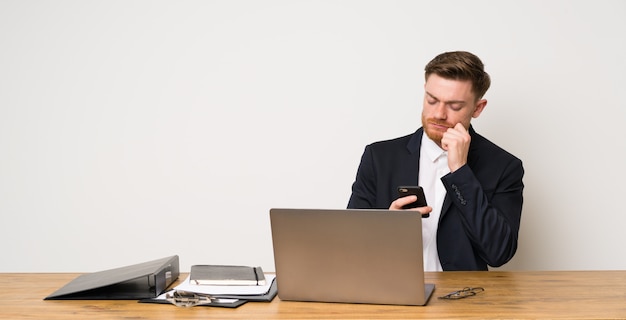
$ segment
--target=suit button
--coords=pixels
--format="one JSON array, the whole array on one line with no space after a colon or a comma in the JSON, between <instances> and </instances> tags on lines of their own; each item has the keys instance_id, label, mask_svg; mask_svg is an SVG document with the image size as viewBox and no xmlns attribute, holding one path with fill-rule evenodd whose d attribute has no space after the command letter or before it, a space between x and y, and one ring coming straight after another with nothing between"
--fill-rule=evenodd
<instances>
[{"instance_id":1,"label":"suit button","mask_svg":"<svg viewBox=\"0 0 626 320\"><path fill-rule=\"evenodd\" d=\"M462 196L460 191L456 184L452 184L452 187L454 190L458 200L459 200L462 205L466 205L467 203L463 196Z\"/></svg>"}]
</instances>

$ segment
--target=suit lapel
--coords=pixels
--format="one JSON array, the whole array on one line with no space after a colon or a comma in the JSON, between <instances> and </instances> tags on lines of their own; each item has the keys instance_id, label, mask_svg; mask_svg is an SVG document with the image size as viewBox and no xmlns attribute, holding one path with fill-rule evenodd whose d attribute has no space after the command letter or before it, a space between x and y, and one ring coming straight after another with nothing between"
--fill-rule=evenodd
<instances>
[{"instance_id":1,"label":"suit lapel","mask_svg":"<svg viewBox=\"0 0 626 320\"><path fill-rule=\"evenodd\" d=\"M409 140L407 144L408 157L407 161L401 162L407 165L404 170L399 171L404 173L400 185L418 185L419 166L419 162L421 143L423 131L422 127L415 132Z\"/></svg>"}]
</instances>

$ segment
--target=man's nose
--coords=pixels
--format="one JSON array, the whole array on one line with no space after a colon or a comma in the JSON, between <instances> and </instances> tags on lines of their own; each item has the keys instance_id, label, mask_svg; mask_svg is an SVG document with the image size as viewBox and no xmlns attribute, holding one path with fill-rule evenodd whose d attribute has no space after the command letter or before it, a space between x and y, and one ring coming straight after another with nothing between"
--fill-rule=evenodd
<instances>
[{"instance_id":1,"label":"man's nose","mask_svg":"<svg viewBox=\"0 0 626 320\"><path fill-rule=\"evenodd\" d=\"M446 106L444 102L439 102L435 107L434 112L434 116L439 119L447 119Z\"/></svg>"}]
</instances>

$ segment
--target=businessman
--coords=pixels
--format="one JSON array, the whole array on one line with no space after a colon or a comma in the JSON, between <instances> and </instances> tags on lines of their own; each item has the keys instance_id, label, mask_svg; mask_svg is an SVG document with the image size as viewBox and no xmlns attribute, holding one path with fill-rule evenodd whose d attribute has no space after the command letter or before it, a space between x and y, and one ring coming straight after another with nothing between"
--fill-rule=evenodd
<instances>
[{"instance_id":1,"label":"businessman","mask_svg":"<svg viewBox=\"0 0 626 320\"><path fill-rule=\"evenodd\" d=\"M483 62L471 52L443 52L426 65L423 106L421 118L422 127L412 134L391 140L376 142L365 147L347 208L363 208L401 210L406 205L417 200L415 196L398 197L398 186L420 185L424 188L428 206L412 209L430 216L422 219L423 225L424 267L426 271L473 270L488 270L488 266L498 267L509 261L516 253L523 198L523 171L522 161L477 133L471 125L471 119L479 117L488 103L483 97L490 85L490 76L485 72Z\"/></svg>"}]
</instances>

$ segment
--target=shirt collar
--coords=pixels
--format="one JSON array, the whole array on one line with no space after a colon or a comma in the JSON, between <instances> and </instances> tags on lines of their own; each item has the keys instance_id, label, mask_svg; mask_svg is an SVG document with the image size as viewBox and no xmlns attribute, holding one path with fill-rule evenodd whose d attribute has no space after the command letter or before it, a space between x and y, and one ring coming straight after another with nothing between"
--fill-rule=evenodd
<instances>
[{"instance_id":1,"label":"shirt collar","mask_svg":"<svg viewBox=\"0 0 626 320\"><path fill-rule=\"evenodd\" d=\"M425 132L422 136L421 150L421 154L426 155L430 161L434 163L438 158L445 154L447 154L447 152L442 149L433 141L427 136Z\"/></svg>"}]
</instances>

